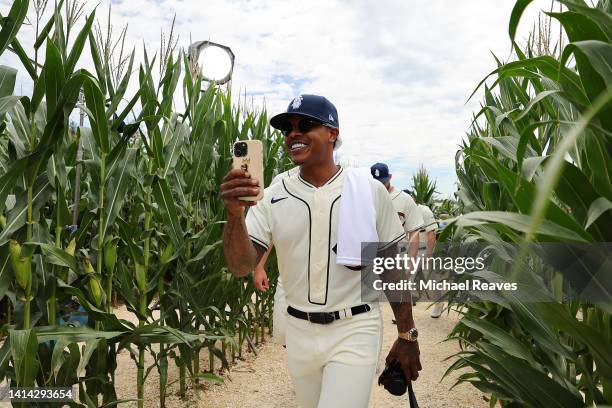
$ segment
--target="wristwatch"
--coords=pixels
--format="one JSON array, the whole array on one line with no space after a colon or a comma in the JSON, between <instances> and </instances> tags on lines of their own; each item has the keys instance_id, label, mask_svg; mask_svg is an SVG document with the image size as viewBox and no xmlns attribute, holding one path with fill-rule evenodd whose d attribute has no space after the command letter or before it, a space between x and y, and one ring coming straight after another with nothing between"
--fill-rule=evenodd
<instances>
[{"instance_id":1,"label":"wristwatch","mask_svg":"<svg viewBox=\"0 0 612 408\"><path fill-rule=\"evenodd\" d=\"M406 340L410 342L416 342L418 337L418 331L416 328L412 328L407 332L397 334L399 338Z\"/></svg>"}]
</instances>

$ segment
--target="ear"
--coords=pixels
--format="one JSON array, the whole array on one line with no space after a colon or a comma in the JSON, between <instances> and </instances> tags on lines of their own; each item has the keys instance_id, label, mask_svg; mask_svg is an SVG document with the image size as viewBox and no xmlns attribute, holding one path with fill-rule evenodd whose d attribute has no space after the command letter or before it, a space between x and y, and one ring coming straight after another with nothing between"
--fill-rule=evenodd
<instances>
[{"instance_id":1,"label":"ear","mask_svg":"<svg viewBox=\"0 0 612 408\"><path fill-rule=\"evenodd\" d=\"M389 174L389 180L390 182L393 176L392 174Z\"/></svg>"},{"instance_id":2,"label":"ear","mask_svg":"<svg viewBox=\"0 0 612 408\"><path fill-rule=\"evenodd\" d=\"M330 140L333 144L337 140L339 133L339 129L335 128L330 128Z\"/></svg>"}]
</instances>

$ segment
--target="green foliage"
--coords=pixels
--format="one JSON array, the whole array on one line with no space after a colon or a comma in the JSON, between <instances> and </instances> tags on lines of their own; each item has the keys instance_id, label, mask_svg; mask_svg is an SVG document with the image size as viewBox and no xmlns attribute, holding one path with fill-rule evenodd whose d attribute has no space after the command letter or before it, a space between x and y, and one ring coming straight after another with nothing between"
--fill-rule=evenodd
<instances>
[{"instance_id":1,"label":"green foliage","mask_svg":"<svg viewBox=\"0 0 612 408\"><path fill-rule=\"evenodd\" d=\"M422 164L417 172L417 173L412 176L412 190L414 195L413 198L417 204L422 204L431 207L434 200L434 194L437 193L436 188L436 180L431 180L428 172Z\"/></svg>"},{"instance_id":2,"label":"green foliage","mask_svg":"<svg viewBox=\"0 0 612 408\"><path fill-rule=\"evenodd\" d=\"M38 34L33 52L35 62L44 48L43 66L35 64L16 36L28 10L28 1L16 1L1 26L0 54L10 46L34 81L32 96L13 96L17 70L0 65L0 293L6 320L2 330L7 336L0 351L0 378L21 386L69 386L78 383L80 401L73 406L99 406L118 402L114 387L117 352L127 348L138 366L136 397L142 407L144 379L154 367L160 372L160 402L166 397L168 364L172 359L181 369L183 385L186 374L194 381L219 381L217 376L199 369L199 351L205 349L225 366L246 341L259 340L271 325L272 295L255 293L254 285L247 279L235 279L226 268L220 243L225 213L217 188L231 166L231 145L238 139L257 138L265 144L265 182L288 167L288 159L282 155L282 137L269 128L266 112L251 112L232 104L231 92L212 85L202 92L202 77L189 71L189 64L182 52L169 54L159 82L152 78L153 63L144 49L145 61L135 70L134 50L124 61L127 69L122 76L114 72L105 51L94 41L94 13L87 17L78 34L69 42L77 8L70 0L63 14L61 1ZM71 317L66 309L74 297L84 309L91 325L71 328L60 324ZM89 125L70 129L67 122L82 89ZM137 325L115 317L112 300L116 297L139 319ZM94 62L95 74L80 68L87 41ZM183 95L185 112L173 112L174 99ZM144 353L151 353L154 361L150 368L144 365ZM150 306L155 298L161 311L154 316ZM128 93L130 83L139 85L133 96ZM76 225L72 225L73 211L78 211ZM271 268L272 282L278 272ZM185 68L184 82L178 81Z\"/></svg>"},{"instance_id":3,"label":"green foliage","mask_svg":"<svg viewBox=\"0 0 612 408\"><path fill-rule=\"evenodd\" d=\"M535 55L530 48L524 53L515 45L518 60L499 65L486 79L495 78L491 86L484 85L485 98L456 157L456 169L459 182L458 199L466 214L453 220L441 238L460 242L479 241L501 249L503 242L610 242L612 238L612 166L612 121L612 72L609 67L612 56L612 17L608 1L592 8L576 0L561 0L567 11L548 14L560 22L569 40L559 59L549 55ZM560 274L533 258L528 263L518 262L520 254L507 260L520 282L527 283L537 268L544 281L546 303L530 304L506 294L494 303L487 301L458 304L464 316L449 337L458 340L463 349L448 371L469 367L469 372L460 376L458 382L468 382L491 396L491 405L542 407L604 406L612 404L611 371L612 330L610 309L603 304L564 300L560 288L569 285ZM510 20L509 32L513 42L520 17L530 1L517 1ZM486 276L496 280L507 265L501 265Z\"/></svg>"}]
</instances>

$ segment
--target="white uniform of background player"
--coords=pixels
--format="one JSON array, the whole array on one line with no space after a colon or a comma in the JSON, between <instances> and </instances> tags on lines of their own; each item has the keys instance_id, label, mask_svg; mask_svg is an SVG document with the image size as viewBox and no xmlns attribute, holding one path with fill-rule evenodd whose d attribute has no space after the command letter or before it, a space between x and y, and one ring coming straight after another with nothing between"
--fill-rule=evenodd
<instances>
[{"instance_id":1,"label":"white uniform of background player","mask_svg":"<svg viewBox=\"0 0 612 408\"><path fill-rule=\"evenodd\" d=\"M435 236L438 226L433 213L429 207L422 204L418 204L418 207L424 219L424 223L420 231L419 246L419 250L427 257L433 256L433 251L435 244ZM431 317L438 318L442 313L444 305L443 301L434 305L431 312ZM439 280L443 277L437 275L436 271L431 271L429 275L429 279L435 279ZM430 294L437 300L443 293L437 291Z\"/></svg>"},{"instance_id":2,"label":"white uniform of background player","mask_svg":"<svg viewBox=\"0 0 612 408\"><path fill-rule=\"evenodd\" d=\"M288 305L303 312L328 312L345 310L363 304L361 297L361 273L336 263L338 219L345 171L341 168L324 186L316 188L300 176L285 178L265 189L264 198L247 213L246 220L247 231L253 242L266 248L275 245L278 265ZM297 399L302 408L327 407L367 407L380 351L382 321L378 304L371 304L372 310L325 325L314 323L291 316L287 318L286 340L288 369L295 386ZM377 233L380 242L396 243L403 239L405 234L388 193L382 184L372 178Z\"/></svg>"},{"instance_id":3,"label":"white uniform of background player","mask_svg":"<svg viewBox=\"0 0 612 408\"><path fill-rule=\"evenodd\" d=\"M424 224L423 213L419 209L412 197L404 192L391 186L391 191L389 191L394 207L399 216L401 222L406 234L406 239L402 241L402 246L400 246L400 252L403 245L407 249L408 239L409 235L419 230Z\"/></svg>"},{"instance_id":4,"label":"white uniform of background player","mask_svg":"<svg viewBox=\"0 0 612 408\"><path fill-rule=\"evenodd\" d=\"M421 204L417 204L418 208L423 218L424 222L420 230L419 245L419 250L424 250L428 249L427 247L428 237L430 232L436 232L438 227L434 214L428 206ZM434 248L430 248L431 250Z\"/></svg>"},{"instance_id":5,"label":"white uniform of background player","mask_svg":"<svg viewBox=\"0 0 612 408\"><path fill-rule=\"evenodd\" d=\"M387 164L383 163L375 163L370 169L373 178L377 180L385 186L392 200L393 205L398 215L406 234L406 239L400 243L399 248L400 254L404 253L411 257L416 257L418 249L418 231L422 226L424 222L421 213L412 197L404 192L395 188L391 184L392 175ZM407 245L412 241L412 246ZM415 275L411 275L411 280Z\"/></svg>"}]
</instances>

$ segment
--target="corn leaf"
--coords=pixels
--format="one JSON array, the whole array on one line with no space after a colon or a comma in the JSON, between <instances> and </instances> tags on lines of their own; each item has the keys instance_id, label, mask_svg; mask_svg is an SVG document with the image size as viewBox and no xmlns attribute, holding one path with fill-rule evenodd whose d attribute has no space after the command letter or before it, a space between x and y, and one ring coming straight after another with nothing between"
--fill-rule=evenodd
<instances>
[{"instance_id":1,"label":"corn leaf","mask_svg":"<svg viewBox=\"0 0 612 408\"><path fill-rule=\"evenodd\" d=\"M74 41L73 46L66 60L65 64L64 71L67 76L71 75L81 55L86 41L88 37L95 18L95 9L87 18L85 23L81 30Z\"/></svg>"},{"instance_id":2,"label":"corn leaf","mask_svg":"<svg viewBox=\"0 0 612 408\"><path fill-rule=\"evenodd\" d=\"M103 94L97 84L89 78L83 85L85 95L86 105L89 110L88 114L95 141L101 153L105 154L110 152L110 147L108 123L106 117Z\"/></svg>"},{"instance_id":3,"label":"corn leaf","mask_svg":"<svg viewBox=\"0 0 612 408\"><path fill-rule=\"evenodd\" d=\"M0 65L0 97L3 97L13 95L14 88L17 74L17 70L8 66Z\"/></svg>"},{"instance_id":4,"label":"corn leaf","mask_svg":"<svg viewBox=\"0 0 612 408\"><path fill-rule=\"evenodd\" d=\"M47 117L47 123L39 143L39 148L41 152L46 152L51 146L55 144L61 135L64 128L66 111L70 112L75 105L79 94L80 89L84 81L91 80L91 76L86 70L79 70L74 73L66 82L61 91L60 98L52 115ZM45 157L41 158L44 162Z\"/></svg>"},{"instance_id":5,"label":"corn leaf","mask_svg":"<svg viewBox=\"0 0 612 408\"><path fill-rule=\"evenodd\" d=\"M490 342L498 346L511 355L526 361L531 361L533 358L528 348L517 339L510 334L494 324L485 320L476 318L473 316L465 315L461 322L461 323L478 331Z\"/></svg>"},{"instance_id":6,"label":"corn leaf","mask_svg":"<svg viewBox=\"0 0 612 408\"><path fill-rule=\"evenodd\" d=\"M33 387L35 383L35 379L37 375L38 369L37 345L38 343L36 333L32 330L9 330L11 351L15 372L16 382L19 387Z\"/></svg>"},{"instance_id":7,"label":"corn leaf","mask_svg":"<svg viewBox=\"0 0 612 408\"><path fill-rule=\"evenodd\" d=\"M78 382L78 376L77 368L79 363L80 355L79 347L76 343L72 342L67 345L68 352L64 359L63 363L60 367L59 371L56 377L56 386L68 386L74 384Z\"/></svg>"},{"instance_id":8,"label":"corn leaf","mask_svg":"<svg viewBox=\"0 0 612 408\"><path fill-rule=\"evenodd\" d=\"M571 42L574 42L586 40L595 40L607 42L610 40L607 35L597 23L585 14L569 11L562 13L554 13L550 12L546 14L558 20L563 27L566 34Z\"/></svg>"},{"instance_id":9,"label":"corn leaf","mask_svg":"<svg viewBox=\"0 0 612 408\"><path fill-rule=\"evenodd\" d=\"M45 64L43 69L45 72L44 80L47 108L49 112L55 112L56 108L56 104L59 100L60 94L65 82L64 69L59 51L52 40L47 41Z\"/></svg>"},{"instance_id":10,"label":"corn leaf","mask_svg":"<svg viewBox=\"0 0 612 408\"><path fill-rule=\"evenodd\" d=\"M575 55L577 68L580 74L581 80L587 94L593 103L612 83L612 66L609 64L612 59L612 44L593 40L577 41L570 44L564 49L561 64L564 66L571 55ZM612 132L612 107L609 102L601 108L600 120L607 130Z\"/></svg>"},{"instance_id":11,"label":"corn leaf","mask_svg":"<svg viewBox=\"0 0 612 408\"><path fill-rule=\"evenodd\" d=\"M153 183L153 194L158 205L164 221L166 229L176 248L181 248L183 243L183 231L176 210L171 192L166 180L157 177Z\"/></svg>"},{"instance_id":12,"label":"corn leaf","mask_svg":"<svg viewBox=\"0 0 612 408\"><path fill-rule=\"evenodd\" d=\"M9 286L13 279L13 273L9 263L9 256L8 245L0 246L0 298L4 298L4 297Z\"/></svg>"},{"instance_id":13,"label":"corn leaf","mask_svg":"<svg viewBox=\"0 0 612 408\"><path fill-rule=\"evenodd\" d=\"M511 41L515 42L514 41L518 25L523 13L526 8L531 2L533 0L517 0L515 4L511 13L510 21L509 26L509 34Z\"/></svg>"},{"instance_id":14,"label":"corn leaf","mask_svg":"<svg viewBox=\"0 0 612 408\"><path fill-rule=\"evenodd\" d=\"M549 302L537 303L537 308L548 321L557 328L569 334L578 341L586 346L592 354L598 369L603 376L607 378L612 378L612 356L609 351L612 349L612 344L606 336L584 322L578 321L567 312L561 304Z\"/></svg>"},{"instance_id":15,"label":"corn leaf","mask_svg":"<svg viewBox=\"0 0 612 408\"><path fill-rule=\"evenodd\" d=\"M135 50L133 50L128 65L126 72L117 89L115 93L107 110L107 118L111 119L112 114L116 111L126 92L131 76L132 78L133 65L135 54ZM114 124L112 127L114 128Z\"/></svg>"},{"instance_id":16,"label":"corn leaf","mask_svg":"<svg viewBox=\"0 0 612 408\"><path fill-rule=\"evenodd\" d=\"M41 251L45 256L45 261L50 264L59 266L66 267L74 271L78 271L78 269L75 257L71 255L62 249L49 244L37 242L27 242L35 245L40 247Z\"/></svg>"},{"instance_id":17,"label":"corn leaf","mask_svg":"<svg viewBox=\"0 0 612 408\"><path fill-rule=\"evenodd\" d=\"M0 232L0 245L6 243L13 233L25 225L27 220L27 192L24 192L17 197L17 202L14 208L8 213L6 228ZM36 182L33 188L32 200L33 204L33 211L37 212L45 203L49 197L52 191L50 183L46 177L39 177Z\"/></svg>"},{"instance_id":18,"label":"corn leaf","mask_svg":"<svg viewBox=\"0 0 612 408\"><path fill-rule=\"evenodd\" d=\"M588 217L585 224L585 228L588 228L603 214L611 210L612 210L612 203L606 197L600 197L595 200L590 205L587 213Z\"/></svg>"},{"instance_id":19,"label":"corn leaf","mask_svg":"<svg viewBox=\"0 0 612 408\"><path fill-rule=\"evenodd\" d=\"M108 193L105 197L104 210L105 208L105 217L102 237L104 238L109 227L113 225L126 199L128 190L133 180L134 164L137 150L129 148L125 152L117 162L117 166L107 182Z\"/></svg>"},{"instance_id":20,"label":"corn leaf","mask_svg":"<svg viewBox=\"0 0 612 408\"><path fill-rule=\"evenodd\" d=\"M29 0L15 0L12 5L8 15L3 19L2 28L0 31L0 55L4 53L5 50L15 37L20 29L27 14L29 4Z\"/></svg>"},{"instance_id":21,"label":"corn leaf","mask_svg":"<svg viewBox=\"0 0 612 408\"><path fill-rule=\"evenodd\" d=\"M466 226L477 225L483 223L499 223L507 226L521 232L527 232L531 231L533 220L531 216L500 211L489 211L487 212L473 212L462 216L458 218L457 223L462 226ZM560 239L582 242L587 242L583 237L566 228L547 220L543 220L542 223L535 232L544 235Z\"/></svg>"}]
</instances>

